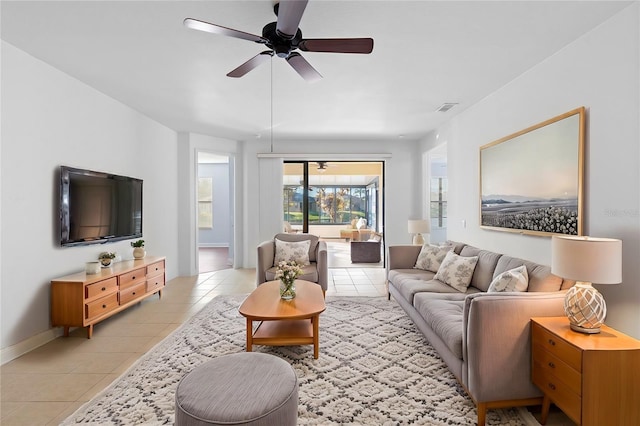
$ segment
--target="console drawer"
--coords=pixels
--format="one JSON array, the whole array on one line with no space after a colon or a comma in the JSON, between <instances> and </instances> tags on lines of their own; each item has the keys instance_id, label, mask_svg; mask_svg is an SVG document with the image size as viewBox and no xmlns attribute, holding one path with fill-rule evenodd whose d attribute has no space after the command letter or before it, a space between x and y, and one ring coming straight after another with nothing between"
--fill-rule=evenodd
<instances>
[{"instance_id":1,"label":"console drawer","mask_svg":"<svg viewBox=\"0 0 640 426\"><path fill-rule=\"evenodd\" d=\"M119 276L119 280L120 290L128 288L136 285L144 281L146 278L145 268L141 267L133 271L123 274Z\"/></svg>"},{"instance_id":2,"label":"console drawer","mask_svg":"<svg viewBox=\"0 0 640 426\"><path fill-rule=\"evenodd\" d=\"M159 275L164 274L165 268L165 264L164 260L162 261L156 262L147 266L146 269L146 273L147 277L150 277Z\"/></svg>"},{"instance_id":3,"label":"console drawer","mask_svg":"<svg viewBox=\"0 0 640 426\"><path fill-rule=\"evenodd\" d=\"M107 279L92 284L86 285L85 290L85 298L87 301L113 293L117 292L118 286L116 277Z\"/></svg>"},{"instance_id":4,"label":"console drawer","mask_svg":"<svg viewBox=\"0 0 640 426\"><path fill-rule=\"evenodd\" d=\"M145 287L146 283L143 282L133 286L120 291L120 304L122 305L139 298L145 294Z\"/></svg>"},{"instance_id":5,"label":"console drawer","mask_svg":"<svg viewBox=\"0 0 640 426\"><path fill-rule=\"evenodd\" d=\"M147 281L146 286L146 291L149 292L154 292L162 289L165 285L165 278L163 273L162 275L149 278Z\"/></svg>"},{"instance_id":6,"label":"console drawer","mask_svg":"<svg viewBox=\"0 0 640 426\"><path fill-rule=\"evenodd\" d=\"M85 304L85 310L86 319L89 320L107 313L113 310L119 306L118 299L118 293L113 293L89 303Z\"/></svg>"}]
</instances>

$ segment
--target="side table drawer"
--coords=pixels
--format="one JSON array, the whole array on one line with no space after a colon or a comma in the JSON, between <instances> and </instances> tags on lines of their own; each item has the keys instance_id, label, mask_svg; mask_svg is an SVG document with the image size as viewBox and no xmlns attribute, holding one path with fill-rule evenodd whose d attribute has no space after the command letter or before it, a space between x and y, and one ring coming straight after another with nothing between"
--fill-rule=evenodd
<instances>
[{"instance_id":1,"label":"side table drawer","mask_svg":"<svg viewBox=\"0 0 640 426\"><path fill-rule=\"evenodd\" d=\"M532 379L534 383L568 416L578 424L581 424L581 405L582 401L579 395L570 391L568 386L543 369L534 369Z\"/></svg>"},{"instance_id":2,"label":"side table drawer","mask_svg":"<svg viewBox=\"0 0 640 426\"><path fill-rule=\"evenodd\" d=\"M532 343L535 347L536 343L553 355L561 359L578 372L582 372L582 351L549 331L544 329L534 322L532 328Z\"/></svg>"},{"instance_id":3,"label":"side table drawer","mask_svg":"<svg viewBox=\"0 0 640 426\"><path fill-rule=\"evenodd\" d=\"M130 301L137 299L145 294L145 289L146 283L142 282L142 283L136 285L125 289L120 291L120 304L122 305L127 303Z\"/></svg>"},{"instance_id":4,"label":"side table drawer","mask_svg":"<svg viewBox=\"0 0 640 426\"><path fill-rule=\"evenodd\" d=\"M107 296L96 300L85 305L86 311L86 319L90 320L101 315L109 312L114 309L118 307L118 293L113 293Z\"/></svg>"},{"instance_id":5,"label":"side table drawer","mask_svg":"<svg viewBox=\"0 0 640 426\"><path fill-rule=\"evenodd\" d=\"M138 284L146 279L145 267L143 267L133 271L120 275L119 280L120 290L124 289Z\"/></svg>"},{"instance_id":6,"label":"side table drawer","mask_svg":"<svg viewBox=\"0 0 640 426\"><path fill-rule=\"evenodd\" d=\"M86 285L85 290L85 299L89 300L104 296L108 294L117 292L118 287L117 282L117 277L107 279L92 284Z\"/></svg>"},{"instance_id":7,"label":"side table drawer","mask_svg":"<svg viewBox=\"0 0 640 426\"><path fill-rule=\"evenodd\" d=\"M539 369L550 375L554 376L565 384L570 390L578 395L581 395L582 381L581 374L566 363L544 349L539 344L534 344L532 348L533 354L533 366L534 372Z\"/></svg>"}]
</instances>

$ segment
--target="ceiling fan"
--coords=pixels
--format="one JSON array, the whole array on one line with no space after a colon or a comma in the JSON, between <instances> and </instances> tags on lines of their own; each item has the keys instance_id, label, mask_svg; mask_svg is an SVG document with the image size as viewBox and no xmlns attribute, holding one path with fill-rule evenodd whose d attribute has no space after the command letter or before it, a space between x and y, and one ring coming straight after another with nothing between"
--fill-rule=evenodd
<instances>
[{"instance_id":1,"label":"ceiling fan","mask_svg":"<svg viewBox=\"0 0 640 426\"><path fill-rule=\"evenodd\" d=\"M266 45L271 50L266 50L258 54L227 74L230 77L242 77L274 55L285 59L302 78L309 82L318 80L322 77L297 50L308 52L350 53L368 54L373 50L373 38L303 39L301 31L298 27L307 4L309 0L282 0L274 5L274 11L278 20L265 25L260 36L191 18L186 18L183 23L188 28L247 40Z\"/></svg>"},{"instance_id":2,"label":"ceiling fan","mask_svg":"<svg viewBox=\"0 0 640 426\"><path fill-rule=\"evenodd\" d=\"M317 168L318 172L322 173L326 172L326 171L329 166L326 161L317 161Z\"/></svg>"}]
</instances>

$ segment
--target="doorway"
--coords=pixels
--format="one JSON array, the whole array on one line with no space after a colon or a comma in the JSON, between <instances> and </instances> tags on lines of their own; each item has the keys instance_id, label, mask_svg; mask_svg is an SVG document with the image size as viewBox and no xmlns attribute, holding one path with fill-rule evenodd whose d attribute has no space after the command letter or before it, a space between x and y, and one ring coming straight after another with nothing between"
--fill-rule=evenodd
<instances>
[{"instance_id":1,"label":"doorway","mask_svg":"<svg viewBox=\"0 0 640 426\"><path fill-rule=\"evenodd\" d=\"M289 232L303 232L317 235L329 245L329 267L369 267L384 266L384 168L384 161L293 161L284 163L283 178L283 213L284 231ZM365 242L378 239L379 256L351 256L351 242Z\"/></svg>"},{"instance_id":2,"label":"doorway","mask_svg":"<svg viewBox=\"0 0 640 426\"><path fill-rule=\"evenodd\" d=\"M447 209L448 189L447 166L447 147L445 143L429 151L425 155L426 175L425 177L427 192L426 196L427 204L426 208L430 222L430 243L439 243L447 240Z\"/></svg>"},{"instance_id":3,"label":"doorway","mask_svg":"<svg viewBox=\"0 0 640 426\"><path fill-rule=\"evenodd\" d=\"M233 161L229 156L199 151L197 155L197 180L196 184L197 224L198 273L212 272L233 267L233 165Z\"/></svg>"}]
</instances>

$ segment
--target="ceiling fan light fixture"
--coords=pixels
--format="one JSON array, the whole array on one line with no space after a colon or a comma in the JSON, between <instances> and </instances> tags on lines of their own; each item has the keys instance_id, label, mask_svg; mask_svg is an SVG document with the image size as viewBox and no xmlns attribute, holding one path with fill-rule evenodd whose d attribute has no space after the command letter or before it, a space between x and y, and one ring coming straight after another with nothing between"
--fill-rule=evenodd
<instances>
[{"instance_id":1,"label":"ceiling fan light fixture","mask_svg":"<svg viewBox=\"0 0 640 426\"><path fill-rule=\"evenodd\" d=\"M457 103L444 103L435 111L438 112L446 112L448 111L457 105L459 104Z\"/></svg>"}]
</instances>

